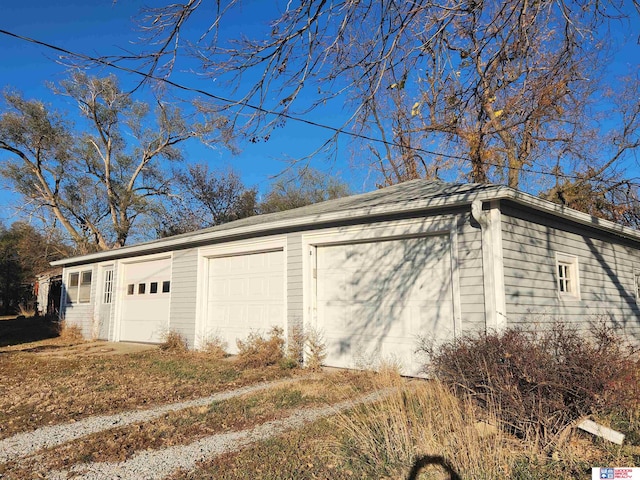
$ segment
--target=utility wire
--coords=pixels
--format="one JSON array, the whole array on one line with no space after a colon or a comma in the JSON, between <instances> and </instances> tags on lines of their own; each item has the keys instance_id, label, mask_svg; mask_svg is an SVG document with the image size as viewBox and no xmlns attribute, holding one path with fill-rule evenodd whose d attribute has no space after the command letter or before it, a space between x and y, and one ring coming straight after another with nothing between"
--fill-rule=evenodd
<instances>
[{"instance_id":1,"label":"utility wire","mask_svg":"<svg viewBox=\"0 0 640 480\"><path fill-rule=\"evenodd\" d=\"M144 77L146 79L162 82L182 91L199 94L206 97L232 105L239 105L263 113L331 131L336 134L373 142L397 148L407 148L412 151L466 162L470 162L471 158L428 150L420 147L407 147L393 142L359 133L350 132L343 129L289 114L284 112L279 112L256 105L246 101L239 101L217 95L201 89L187 86L164 77L160 77L132 68L126 67L105 59L69 50L56 45L18 34L0 28L1 34L23 41L36 44L67 55L129 73ZM584 178L576 175L570 175L520 167L516 167L515 170L526 173L554 176L560 176L567 179L584 180ZM486 165L499 168L504 166L496 163L485 162ZM640 186L640 184L629 182L630 185Z\"/></svg>"}]
</instances>

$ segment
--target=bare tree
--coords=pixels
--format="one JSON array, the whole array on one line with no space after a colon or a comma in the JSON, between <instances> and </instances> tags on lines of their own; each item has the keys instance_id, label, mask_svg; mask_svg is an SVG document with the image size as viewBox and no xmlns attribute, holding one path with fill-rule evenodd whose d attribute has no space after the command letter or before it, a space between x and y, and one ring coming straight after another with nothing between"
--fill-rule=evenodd
<instances>
[{"instance_id":1,"label":"bare tree","mask_svg":"<svg viewBox=\"0 0 640 480\"><path fill-rule=\"evenodd\" d=\"M4 110L0 117L0 149L11 154L0 172L25 199L25 203L34 209L49 209L81 251L102 250L125 245L139 216L152 213L156 201L170 193L163 162L174 162L183 158L179 146L193 137L206 142L226 142L229 138L226 121L221 117L205 118L200 123L188 118L176 107L157 100L153 116L149 104L135 101L121 90L115 77L95 78L77 72L55 89L56 93L68 96L76 102L89 127L84 131L77 131L63 113L51 110L40 101L26 100L18 93L6 92L4 96Z\"/></svg>"},{"instance_id":2,"label":"bare tree","mask_svg":"<svg viewBox=\"0 0 640 480\"><path fill-rule=\"evenodd\" d=\"M188 51L201 60L204 73L229 82L239 94L237 114L248 113L268 131L285 120L285 115L303 114L336 98L351 106L348 125L361 135L377 132L388 142L379 148L370 145L371 160L382 170L385 184L417 176L436 176L439 168L459 169L470 179L478 182L497 181L517 188L528 171L531 178L560 164L564 175L586 171L586 163L605 169L622 158L617 151L598 151L594 158L590 138L625 135L627 147L620 154L626 158L637 145L637 124L627 124L617 110L607 124L614 122L616 132L603 131L601 122L590 108L599 101L603 90L599 82L611 42L608 27L628 16L621 0L544 0L540 1L426 0L371 0L351 1L315 0L287 3L285 9L270 19L268 30L229 39L219 32L229 13L240 6L240 0L217 0L214 10L199 0L144 11L143 24L159 47L148 55L151 70L163 67L167 75L182 45L180 35L186 35L185 26L195 14L209 19L209 28L189 43ZM627 98L637 107L638 82L636 77ZM261 108L247 113L249 102ZM257 79L247 87L247 77ZM600 102L596 111L604 111Z\"/></svg>"},{"instance_id":3,"label":"bare tree","mask_svg":"<svg viewBox=\"0 0 640 480\"><path fill-rule=\"evenodd\" d=\"M158 234L162 237L193 231L222 224L254 215L257 207L256 202L257 191L252 188L246 188L237 174L231 169L211 171L205 164L189 165L186 171L176 173L176 187L166 211L157 227Z\"/></svg>"},{"instance_id":4,"label":"bare tree","mask_svg":"<svg viewBox=\"0 0 640 480\"><path fill-rule=\"evenodd\" d=\"M270 213L292 209L324 201L343 197L351 194L348 185L339 179L307 166L285 172L272 183L264 199L259 206L260 213Z\"/></svg>"}]
</instances>

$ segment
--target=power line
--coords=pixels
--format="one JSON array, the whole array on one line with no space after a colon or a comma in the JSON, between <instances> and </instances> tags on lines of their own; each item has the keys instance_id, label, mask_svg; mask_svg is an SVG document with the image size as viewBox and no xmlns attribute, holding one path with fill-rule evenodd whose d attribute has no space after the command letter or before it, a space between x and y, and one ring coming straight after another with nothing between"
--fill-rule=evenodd
<instances>
[{"instance_id":1,"label":"power line","mask_svg":"<svg viewBox=\"0 0 640 480\"><path fill-rule=\"evenodd\" d=\"M146 79L162 82L175 88L184 91L197 94L232 105L239 105L263 113L331 131L339 135L345 135L350 137L382 144L388 146L408 149L412 151L471 163L471 158L428 150L420 147L409 147L387 140L349 131L336 127L289 114L285 112L279 112L259 106L243 100L239 101L220 96L201 89L187 86L169 79L117 64L104 58L96 57L76 52L42 41L5 30L0 28L0 33L22 41L30 42L67 55L129 73L144 77ZM576 180L584 180L583 177L521 167L510 167L520 172L527 173L553 176ZM486 165L498 168L505 167L499 163L484 162ZM640 186L640 185L629 181L629 185Z\"/></svg>"}]
</instances>

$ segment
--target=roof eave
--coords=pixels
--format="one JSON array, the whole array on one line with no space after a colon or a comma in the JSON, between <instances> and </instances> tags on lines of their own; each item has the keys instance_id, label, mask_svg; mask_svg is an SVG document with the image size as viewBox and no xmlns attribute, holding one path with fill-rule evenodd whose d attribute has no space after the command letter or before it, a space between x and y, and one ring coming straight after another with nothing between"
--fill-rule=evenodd
<instances>
[{"instance_id":1,"label":"roof eave","mask_svg":"<svg viewBox=\"0 0 640 480\"><path fill-rule=\"evenodd\" d=\"M51 262L52 266L74 265L104 261L125 256L141 255L187 247L209 241L223 239L230 241L247 235L287 229L294 229L316 224L340 221L361 220L397 213L414 213L448 207L453 208L470 204L474 201L510 200L521 205L581 224L636 241L640 241L640 233L636 230L568 208L504 186L497 185L478 192L458 194L382 205L302 216L298 218L286 219L230 229L195 232L191 235L169 238L111 250Z\"/></svg>"},{"instance_id":2,"label":"roof eave","mask_svg":"<svg viewBox=\"0 0 640 480\"><path fill-rule=\"evenodd\" d=\"M169 250L212 240L226 239L231 240L235 238L253 234L284 229L293 229L321 223L328 223L336 221L364 220L368 218L397 213L410 213L448 207L453 208L470 204L474 199L487 200L494 197L484 192L471 196L459 195L452 197L431 198L426 200L394 203L350 210L309 215L297 218L280 220L272 222L222 230L216 230L205 232L195 232L191 235L144 243L107 251L98 252L81 256L50 262L53 266L88 263L110 259L117 257L151 253L161 250Z\"/></svg>"}]
</instances>

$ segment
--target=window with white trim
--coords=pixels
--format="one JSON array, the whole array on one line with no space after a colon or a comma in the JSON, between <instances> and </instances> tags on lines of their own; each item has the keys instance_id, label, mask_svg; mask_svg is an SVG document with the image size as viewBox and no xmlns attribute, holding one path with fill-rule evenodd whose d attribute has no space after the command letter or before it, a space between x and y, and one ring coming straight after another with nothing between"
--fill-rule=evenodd
<instances>
[{"instance_id":1,"label":"window with white trim","mask_svg":"<svg viewBox=\"0 0 640 480\"><path fill-rule=\"evenodd\" d=\"M556 275L558 295L562 298L580 299L579 276L578 258L575 256L557 253L556 256Z\"/></svg>"},{"instance_id":2,"label":"window with white trim","mask_svg":"<svg viewBox=\"0 0 640 480\"><path fill-rule=\"evenodd\" d=\"M635 272L634 275L634 286L636 298L636 303L640 304L640 272Z\"/></svg>"},{"instance_id":3,"label":"window with white trim","mask_svg":"<svg viewBox=\"0 0 640 480\"><path fill-rule=\"evenodd\" d=\"M66 286L68 302L71 303L89 303L91 291L92 273L91 269L86 271L69 273L67 285Z\"/></svg>"}]
</instances>

